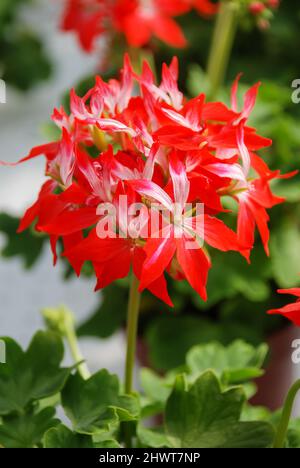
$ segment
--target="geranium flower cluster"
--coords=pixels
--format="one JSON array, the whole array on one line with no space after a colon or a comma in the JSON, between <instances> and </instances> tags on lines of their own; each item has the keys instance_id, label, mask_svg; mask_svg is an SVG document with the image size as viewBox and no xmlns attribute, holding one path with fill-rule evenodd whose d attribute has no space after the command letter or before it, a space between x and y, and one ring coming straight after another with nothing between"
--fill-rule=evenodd
<instances>
[{"instance_id":1,"label":"geranium flower cluster","mask_svg":"<svg viewBox=\"0 0 300 468\"><path fill-rule=\"evenodd\" d=\"M210 16L216 13L217 5L209 0L67 0L62 23L62 29L66 31L75 31L83 49L89 52L93 49L96 39L101 36L109 37L122 33L130 46L140 47L148 44L153 35L171 46L182 48L186 45L186 40L180 27L173 17L184 14L194 8L203 16Z\"/></svg>"},{"instance_id":2,"label":"geranium flower cluster","mask_svg":"<svg viewBox=\"0 0 300 468\"><path fill-rule=\"evenodd\" d=\"M280 5L280 0L250 0L248 7L249 11L253 17L256 24L260 29L264 30L270 28L270 21L274 15L274 11L278 9Z\"/></svg>"},{"instance_id":3,"label":"geranium flower cluster","mask_svg":"<svg viewBox=\"0 0 300 468\"><path fill-rule=\"evenodd\" d=\"M278 8L280 4L280 0L261 0L263 1L258 0L254 0L253 2L252 0L249 6L249 11L254 15L260 15L265 12L268 9L274 10Z\"/></svg>"},{"instance_id":4,"label":"geranium flower cluster","mask_svg":"<svg viewBox=\"0 0 300 468\"><path fill-rule=\"evenodd\" d=\"M85 261L92 262L97 280L97 289L128 275L131 268L140 282L140 291L147 289L168 304L172 303L167 291L166 274L177 280L187 280L205 301L207 277L211 264L209 248L225 251L235 250L249 260L257 227L267 254L269 235L267 210L284 200L271 193L270 180L281 176L279 171L272 171L255 152L271 144L270 140L259 135L246 123L255 104L259 83L245 92L243 109L238 109L237 97L239 76L233 85L231 109L220 102L207 102L204 93L191 100L186 99L177 87L178 62L175 57L170 66L163 65L161 84L157 85L153 73L146 61L139 76L133 70L126 56L120 80L111 80L107 83L97 76L95 86L80 98L72 89L70 98L71 110L70 116L62 108L54 110L52 119L61 130L61 140L35 147L22 162L43 154L46 158L46 174L48 179L42 187L37 200L21 219L20 232L35 222L35 230L49 234L55 262L57 258L56 248L58 240L63 240L63 253L79 276ZM236 233L218 217L227 210L223 207L223 197L230 197L236 201L238 208ZM153 208L158 215L158 224L154 233L148 227ZM110 212L102 209L107 206L117 207L113 223ZM129 212L133 203L138 203L138 213Z\"/></svg>"}]
</instances>

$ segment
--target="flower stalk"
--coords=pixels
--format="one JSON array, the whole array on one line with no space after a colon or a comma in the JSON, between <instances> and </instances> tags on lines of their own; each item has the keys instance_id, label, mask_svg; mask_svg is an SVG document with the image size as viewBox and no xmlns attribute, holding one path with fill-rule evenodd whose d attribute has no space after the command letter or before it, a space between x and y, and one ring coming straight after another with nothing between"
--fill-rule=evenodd
<instances>
[{"instance_id":1,"label":"flower stalk","mask_svg":"<svg viewBox=\"0 0 300 468\"><path fill-rule=\"evenodd\" d=\"M88 379L91 375L80 349L76 332L75 322L73 312L63 305L56 308L43 308L42 313L43 317L46 324L49 329L59 334L62 338L66 339L74 362L77 366L78 371L83 379Z\"/></svg>"},{"instance_id":2,"label":"flower stalk","mask_svg":"<svg viewBox=\"0 0 300 468\"><path fill-rule=\"evenodd\" d=\"M140 304L140 300L141 296L139 292L138 293L139 281L133 273L132 277L130 289L128 306L127 327L127 349L126 353L125 376L125 392L128 394L132 393L133 389L133 381L134 369L136 350L136 345L138 325L138 320Z\"/></svg>"},{"instance_id":3,"label":"flower stalk","mask_svg":"<svg viewBox=\"0 0 300 468\"><path fill-rule=\"evenodd\" d=\"M78 366L78 371L82 378L86 380L90 378L91 375L87 365L84 360L84 358L81 352L75 330L73 326L69 326L68 328L67 326L65 333L66 339L68 343L71 354L75 363L79 363Z\"/></svg>"},{"instance_id":4,"label":"flower stalk","mask_svg":"<svg viewBox=\"0 0 300 468\"><path fill-rule=\"evenodd\" d=\"M290 389L286 398L282 412L280 421L277 430L274 443L273 448L284 448L285 441L289 423L291 416L294 404L295 399L297 394L300 389L300 379L296 381Z\"/></svg>"},{"instance_id":5,"label":"flower stalk","mask_svg":"<svg viewBox=\"0 0 300 468\"><path fill-rule=\"evenodd\" d=\"M222 0L220 6L215 26L209 57L207 69L207 74L210 86L210 98L214 100L224 81L228 65L230 58L235 36L237 28L239 7L238 3L233 0Z\"/></svg>"}]
</instances>

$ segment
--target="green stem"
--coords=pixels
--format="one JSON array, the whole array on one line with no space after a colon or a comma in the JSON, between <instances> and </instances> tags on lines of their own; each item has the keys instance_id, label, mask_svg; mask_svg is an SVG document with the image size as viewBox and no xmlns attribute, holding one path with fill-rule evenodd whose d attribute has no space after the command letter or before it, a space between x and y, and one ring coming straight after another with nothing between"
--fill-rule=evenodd
<instances>
[{"instance_id":1,"label":"green stem","mask_svg":"<svg viewBox=\"0 0 300 468\"><path fill-rule=\"evenodd\" d=\"M216 96L224 81L231 53L237 28L237 22L239 7L238 3L234 0L222 0L217 18L211 47L209 57L207 69L207 73L210 86L210 99L214 99Z\"/></svg>"},{"instance_id":2,"label":"green stem","mask_svg":"<svg viewBox=\"0 0 300 468\"><path fill-rule=\"evenodd\" d=\"M133 273L132 277L129 296L127 319L127 348L126 353L125 376L125 393L130 394L133 392L133 381L135 361L138 324L138 320L141 296L139 292L138 293L139 281ZM130 422L124 422L121 427L121 432L122 430L125 445L128 449L132 447L132 426Z\"/></svg>"},{"instance_id":3,"label":"green stem","mask_svg":"<svg viewBox=\"0 0 300 468\"><path fill-rule=\"evenodd\" d=\"M131 283L128 306L127 327L127 350L126 354L125 377L125 392L128 394L132 393L133 389L133 379L135 359L138 322L138 318L140 305L140 293L138 292L139 282L135 275L133 274Z\"/></svg>"},{"instance_id":4,"label":"green stem","mask_svg":"<svg viewBox=\"0 0 300 468\"><path fill-rule=\"evenodd\" d=\"M273 448L283 448L285 441L289 423L295 399L297 394L300 389L300 379L294 383L294 384L290 389L286 398L284 406L282 412L280 421L277 430L274 443Z\"/></svg>"},{"instance_id":5,"label":"green stem","mask_svg":"<svg viewBox=\"0 0 300 468\"><path fill-rule=\"evenodd\" d=\"M68 324L65 331L65 335L68 342L71 353L75 363L81 362L79 363L78 367L78 371L82 377L83 379L87 380L91 375L89 370L85 362L82 362L84 358L79 347L77 336L74 328L73 324Z\"/></svg>"}]
</instances>

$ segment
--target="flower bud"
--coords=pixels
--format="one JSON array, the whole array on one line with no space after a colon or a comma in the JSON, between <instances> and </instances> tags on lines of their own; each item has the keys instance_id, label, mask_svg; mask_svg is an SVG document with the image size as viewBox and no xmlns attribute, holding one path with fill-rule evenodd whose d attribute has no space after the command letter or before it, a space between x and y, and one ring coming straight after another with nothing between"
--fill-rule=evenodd
<instances>
[{"instance_id":1,"label":"flower bud","mask_svg":"<svg viewBox=\"0 0 300 468\"><path fill-rule=\"evenodd\" d=\"M46 324L47 328L61 335L62 337L65 336L70 326L74 327L74 320L72 312L66 307L62 305L56 308L44 308L42 311L42 315Z\"/></svg>"},{"instance_id":2,"label":"flower bud","mask_svg":"<svg viewBox=\"0 0 300 468\"><path fill-rule=\"evenodd\" d=\"M267 6L272 9L274 9L274 10L278 8L280 4L280 0L267 0Z\"/></svg>"},{"instance_id":3,"label":"flower bud","mask_svg":"<svg viewBox=\"0 0 300 468\"><path fill-rule=\"evenodd\" d=\"M270 28L270 24L269 20L264 18L260 18L257 23L260 30L265 31Z\"/></svg>"},{"instance_id":4,"label":"flower bud","mask_svg":"<svg viewBox=\"0 0 300 468\"><path fill-rule=\"evenodd\" d=\"M260 1L255 1L249 5L249 10L251 13L252 14L256 16L257 15L261 15L259 14L263 13L266 8L266 6Z\"/></svg>"}]
</instances>

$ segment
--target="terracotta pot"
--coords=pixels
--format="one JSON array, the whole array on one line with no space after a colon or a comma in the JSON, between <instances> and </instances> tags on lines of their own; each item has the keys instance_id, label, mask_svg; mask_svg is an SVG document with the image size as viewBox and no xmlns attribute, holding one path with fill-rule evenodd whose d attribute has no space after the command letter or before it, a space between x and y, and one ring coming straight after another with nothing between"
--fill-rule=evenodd
<instances>
[{"instance_id":1,"label":"terracotta pot","mask_svg":"<svg viewBox=\"0 0 300 468\"><path fill-rule=\"evenodd\" d=\"M258 392L250 402L256 405L261 405L265 406L271 410L276 410L281 406L291 385L297 378L297 366L292 361L292 354L293 350L292 345L293 340L300 337L299 329L293 326L289 326L271 336L267 341L270 347L270 359L267 365L265 375L257 380L256 383L258 386Z\"/></svg>"}]
</instances>

